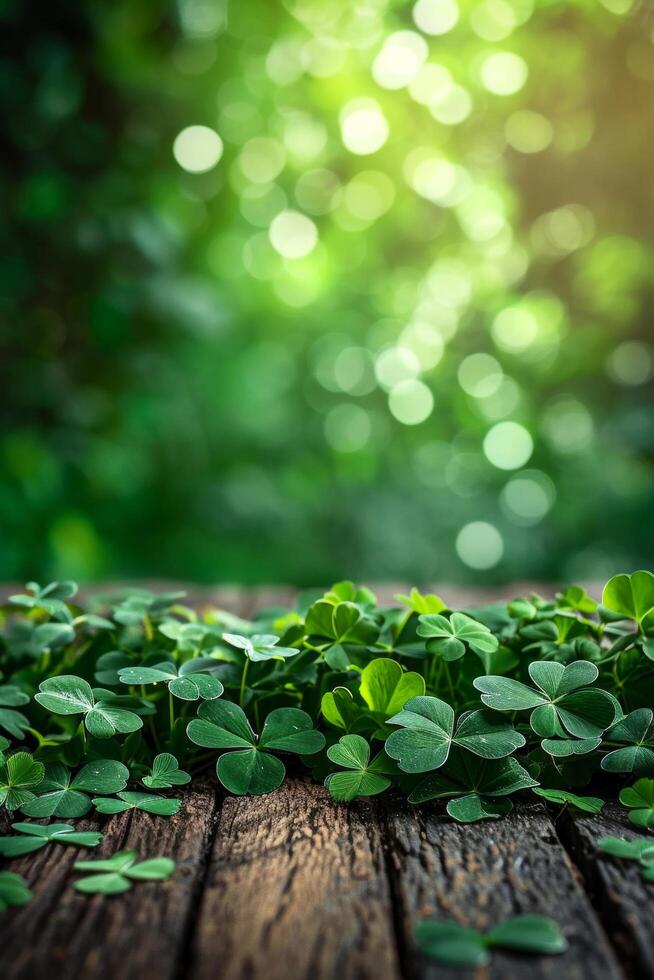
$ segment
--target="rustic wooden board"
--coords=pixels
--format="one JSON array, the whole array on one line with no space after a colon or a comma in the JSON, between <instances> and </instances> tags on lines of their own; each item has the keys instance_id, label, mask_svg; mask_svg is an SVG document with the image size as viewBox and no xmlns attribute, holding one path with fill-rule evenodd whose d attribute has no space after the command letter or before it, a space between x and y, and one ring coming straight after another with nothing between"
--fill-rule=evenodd
<instances>
[{"instance_id":1,"label":"rustic wooden board","mask_svg":"<svg viewBox=\"0 0 654 980\"><path fill-rule=\"evenodd\" d=\"M392 905L379 826L374 808L364 803L346 806L330 800L324 788L304 779L288 780L278 792L265 797L229 798L225 800L196 924L189 975L197 980L214 980L218 969L221 980L242 980L245 976L275 980L325 980L337 977L341 980L396 980L400 975L394 937Z\"/></svg>"},{"instance_id":2,"label":"rustic wooden board","mask_svg":"<svg viewBox=\"0 0 654 980\"><path fill-rule=\"evenodd\" d=\"M549 915L559 923L569 942L569 950L561 956L540 957L494 952L488 974L490 978L520 977L618 980L623 974L587 897L542 805L517 807L505 820L458 825L428 805L418 810L407 805L390 807L387 812L388 844L398 927L408 976L431 979L462 975L428 963L413 949L412 932L418 919L431 917L449 919L484 930L511 915L529 913Z\"/></svg>"},{"instance_id":3,"label":"rustic wooden board","mask_svg":"<svg viewBox=\"0 0 654 980\"><path fill-rule=\"evenodd\" d=\"M652 902L654 898L654 885L646 883L642 878L637 862L623 861L602 854L597 847L597 841L604 836L624 837L628 839L644 836L646 832L640 833L627 819L625 809L612 802L597 816L567 812L557 822L559 832L584 876L586 886L613 942L633 975L639 977L654 977L654 921L652 915Z\"/></svg>"}]
</instances>

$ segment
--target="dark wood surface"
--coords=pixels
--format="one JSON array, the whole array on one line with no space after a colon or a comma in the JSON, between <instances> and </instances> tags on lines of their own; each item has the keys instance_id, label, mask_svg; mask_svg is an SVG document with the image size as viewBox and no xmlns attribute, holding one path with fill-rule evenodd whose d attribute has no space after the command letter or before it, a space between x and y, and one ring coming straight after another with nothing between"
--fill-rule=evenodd
<instances>
[{"instance_id":1,"label":"dark wood surface","mask_svg":"<svg viewBox=\"0 0 654 980\"><path fill-rule=\"evenodd\" d=\"M521 978L586 980L654 977L654 921L651 915L654 886L643 883L636 865L599 856L596 841L602 835L636 836L618 805L593 818L548 810L541 802L521 803L505 820L469 825L454 824L433 805L416 808L393 798L338 804L308 778L291 778L276 792L265 797L237 798L223 793L213 778L180 790L184 805L176 816L165 819L137 812L79 822L84 829L101 828L106 836L93 856L105 856L131 846L143 856L166 855L178 862L174 876L164 883L143 883L119 897L84 896L73 889L73 862L90 853L71 847L51 846L2 866L23 874L35 894L30 905L0 914L0 978L12 980L268 980L441 980L472 975L438 967L419 956L412 939L415 921L428 915L485 928L514 913L545 913L558 921L569 941L569 950L561 957L532 957L495 952L490 967L477 974L489 980ZM290 590L232 590L191 597L246 615L261 606L289 602ZM446 597L456 605L490 598L444 587ZM513 596L527 588L519 584L502 593ZM383 597L388 600L399 587L387 587Z\"/></svg>"}]
</instances>

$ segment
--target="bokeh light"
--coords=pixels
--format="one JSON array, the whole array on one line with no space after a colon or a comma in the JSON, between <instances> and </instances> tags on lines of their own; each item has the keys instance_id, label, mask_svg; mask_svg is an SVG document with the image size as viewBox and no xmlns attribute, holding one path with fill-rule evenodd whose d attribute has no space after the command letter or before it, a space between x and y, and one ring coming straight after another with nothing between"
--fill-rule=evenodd
<instances>
[{"instance_id":1,"label":"bokeh light","mask_svg":"<svg viewBox=\"0 0 654 980\"><path fill-rule=\"evenodd\" d=\"M173 146L173 153L179 165L185 170L191 173L204 173L214 168L221 158L223 151L223 143L219 135L213 130L206 126L200 125L193 125L185 128L176 136Z\"/></svg>"}]
</instances>

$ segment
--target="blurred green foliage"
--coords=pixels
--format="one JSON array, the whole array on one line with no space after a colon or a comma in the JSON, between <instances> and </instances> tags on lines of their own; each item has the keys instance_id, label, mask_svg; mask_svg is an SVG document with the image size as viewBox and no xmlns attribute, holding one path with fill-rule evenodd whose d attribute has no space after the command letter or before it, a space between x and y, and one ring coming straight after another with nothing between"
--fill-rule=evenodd
<instances>
[{"instance_id":1,"label":"blurred green foliage","mask_svg":"<svg viewBox=\"0 0 654 980\"><path fill-rule=\"evenodd\" d=\"M0 436L0 579L157 575L203 580L326 582L338 577L470 580L601 575L650 561L654 544L651 314L654 28L651 10L631 0L268 0L123 0L39 3L1 0L0 100L6 141L2 181L2 430Z\"/></svg>"}]
</instances>

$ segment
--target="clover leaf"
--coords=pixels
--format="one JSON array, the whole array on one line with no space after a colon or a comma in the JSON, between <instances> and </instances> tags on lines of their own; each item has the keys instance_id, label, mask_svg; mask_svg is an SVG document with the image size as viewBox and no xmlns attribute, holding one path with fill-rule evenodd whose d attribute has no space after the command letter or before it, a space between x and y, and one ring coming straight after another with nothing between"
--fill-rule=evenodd
<instances>
[{"instance_id":1,"label":"clover leaf","mask_svg":"<svg viewBox=\"0 0 654 980\"><path fill-rule=\"evenodd\" d=\"M617 773L633 773L637 775L654 775L654 737L648 737L654 717L654 712L649 708L638 708L628 714L611 727L604 735L607 742L623 743L628 747L615 749L604 756L600 765L605 771Z\"/></svg>"},{"instance_id":2,"label":"clover leaf","mask_svg":"<svg viewBox=\"0 0 654 980\"><path fill-rule=\"evenodd\" d=\"M92 872L91 876L75 881L75 889L85 893L95 893L111 895L125 892L131 889L133 881L161 881L171 876L175 869L175 862L169 858L156 857L137 863L137 853L133 849L115 853L111 858L89 861L77 861L74 866L76 870Z\"/></svg>"},{"instance_id":3,"label":"clover leaf","mask_svg":"<svg viewBox=\"0 0 654 980\"><path fill-rule=\"evenodd\" d=\"M557 738L543 739L541 742L541 748L550 755L556 758L567 758L589 754L599 747L601 743L601 735L594 738Z\"/></svg>"},{"instance_id":4,"label":"clover leaf","mask_svg":"<svg viewBox=\"0 0 654 980\"><path fill-rule=\"evenodd\" d=\"M632 786L622 789L619 795L620 802L629 809L628 819L636 826L647 828L654 827L654 779L643 778L636 781Z\"/></svg>"},{"instance_id":5,"label":"clover leaf","mask_svg":"<svg viewBox=\"0 0 654 980\"><path fill-rule=\"evenodd\" d=\"M654 840L651 838L637 838L630 840L610 836L606 836L598 839L598 845L603 852L615 857L630 860L643 860L650 861L654 860Z\"/></svg>"},{"instance_id":6,"label":"clover leaf","mask_svg":"<svg viewBox=\"0 0 654 980\"><path fill-rule=\"evenodd\" d=\"M143 777L142 781L147 787L152 789L161 788L168 788L174 785L184 785L190 782L191 776L186 772L179 769L177 760L175 756L169 753L161 753L156 756L152 764L151 773Z\"/></svg>"},{"instance_id":7,"label":"clover leaf","mask_svg":"<svg viewBox=\"0 0 654 980\"><path fill-rule=\"evenodd\" d=\"M397 594L393 597L400 602L413 612L420 614L436 614L440 613L447 608L446 603L438 596L434 594L422 594L417 588L412 588L409 595Z\"/></svg>"},{"instance_id":8,"label":"clover leaf","mask_svg":"<svg viewBox=\"0 0 654 980\"><path fill-rule=\"evenodd\" d=\"M605 801L599 798L593 797L582 797L568 791L557 789L547 789L539 787L533 787L531 791L550 802L562 805L570 805L582 811L597 814L602 810Z\"/></svg>"},{"instance_id":9,"label":"clover leaf","mask_svg":"<svg viewBox=\"0 0 654 980\"><path fill-rule=\"evenodd\" d=\"M416 944L423 954L447 966L476 968L487 965L490 959L488 949L500 948L537 954L561 954L567 949L567 943L557 924L547 917L538 915L517 915L502 922L484 934L454 922L423 920L417 923L415 931Z\"/></svg>"},{"instance_id":10,"label":"clover leaf","mask_svg":"<svg viewBox=\"0 0 654 980\"><path fill-rule=\"evenodd\" d=\"M9 735L18 740L23 740L25 731L29 726L29 720L24 714L13 709L18 706L28 704L31 698L15 685L0 685L0 729L4 729Z\"/></svg>"},{"instance_id":11,"label":"clover leaf","mask_svg":"<svg viewBox=\"0 0 654 980\"><path fill-rule=\"evenodd\" d=\"M33 760L31 754L24 752L18 752L10 756L4 757L0 763L0 806L4 805L9 810L15 810L34 798L34 794L31 790L42 782L44 775L44 764Z\"/></svg>"},{"instance_id":12,"label":"clover leaf","mask_svg":"<svg viewBox=\"0 0 654 980\"><path fill-rule=\"evenodd\" d=\"M395 731L386 739L385 747L387 754L398 761L401 771L416 773L425 772L439 768L447 761L452 745L457 746L485 759L496 759L505 757L525 743L525 739L508 724L487 711L479 710L463 714L454 728L454 710L445 702L433 697L414 697L406 703L403 710L388 720L389 724L403 726L402 730Z\"/></svg>"},{"instance_id":13,"label":"clover leaf","mask_svg":"<svg viewBox=\"0 0 654 980\"><path fill-rule=\"evenodd\" d=\"M279 637L273 634L256 634L251 637L228 633L223 633L223 639L229 644L242 650L251 662L261 662L276 658L284 659L295 656L301 652L299 648L293 647L279 647Z\"/></svg>"},{"instance_id":14,"label":"clover leaf","mask_svg":"<svg viewBox=\"0 0 654 980\"><path fill-rule=\"evenodd\" d=\"M439 614L419 616L418 635L427 638L427 650L436 653L447 661L457 660L465 654L467 646L477 654L491 653L498 648L498 640L485 625L462 613L454 612L449 619Z\"/></svg>"},{"instance_id":15,"label":"clover leaf","mask_svg":"<svg viewBox=\"0 0 654 980\"><path fill-rule=\"evenodd\" d=\"M167 799L156 794L151 794L140 792L125 791L117 793L118 798L108 797L98 797L93 799L93 805L100 814L116 814L132 809L136 809L156 815L168 817L177 813L181 806L181 800Z\"/></svg>"},{"instance_id":16,"label":"clover leaf","mask_svg":"<svg viewBox=\"0 0 654 980\"><path fill-rule=\"evenodd\" d=\"M112 737L117 733L129 733L140 729L143 724L142 719L132 711L114 706L108 698L110 692L102 692L98 700L87 681L73 675L60 675L43 680L39 686L39 693L35 695L35 700L54 715L84 715L84 726L90 734L99 739Z\"/></svg>"},{"instance_id":17,"label":"clover leaf","mask_svg":"<svg viewBox=\"0 0 654 980\"><path fill-rule=\"evenodd\" d=\"M0 911L4 911L11 906L18 906L26 904L31 900L32 894L21 875L7 871L0 871Z\"/></svg>"},{"instance_id":18,"label":"clover leaf","mask_svg":"<svg viewBox=\"0 0 654 980\"><path fill-rule=\"evenodd\" d=\"M66 766L60 763L46 764L44 777L38 788L38 795L20 807L26 815L37 818L56 816L68 818L83 817L91 808L91 799L87 794L91 793L112 794L124 789L129 778L129 769L120 762L113 760L97 760L86 764L74 777Z\"/></svg>"},{"instance_id":19,"label":"clover leaf","mask_svg":"<svg viewBox=\"0 0 654 980\"><path fill-rule=\"evenodd\" d=\"M187 733L191 741L206 748L229 750L219 757L216 767L218 777L223 786L236 795L258 795L268 793L279 787L285 777L285 766L269 750L276 750L306 755L314 754L324 747L325 737L314 729L311 717L302 710L293 708L276 708L267 717L258 740L244 712L237 704L225 701L204 702L198 710L198 717L188 724Z\"/></svg>"},{"instance_id":20,"label":"clover leaf","mask_svg":"<svg viewBox=\"0 0 654 980\"><path fill-rule=\"evenodd\" d=\"M23 836L6 836L0 837L0 854L6 857L12 858L35 851L52 843L70 844L85 847L96 847L102 840L103 836L101 832L87 831L76 831L74 825L67 823L56 823L47 825L25 822L16 822L11 825L13 829Z\"/></svg>"},{"instance_id":21,"label":"clover leaf","mask_svg":"<svg viewBox=\"0 0 654 980\"><path fill-rule=\"evenodd\" d=\"M352 602L346 601L334 604L324 599L320 599L309 608L305 618L305 630L307 635L319 639L325 639L338 644L349 643L367 646L373 644L379 636L379 628L373 619Z\"/></svg>"},{"instance_id":22,"label":"clover leaf","mask_svg":"<svg viewBox=\"0 0 654 980\"><path fill-rule=\"evenodd\" d=\"M355 727L367 728L363 707L354 700L352 693L348 688L339 686L325 693L321 700L321 711L326 720L336 727L344 729L348 732L352 731Z\"/></svg>"},{"instance_id":23,"label":"clover leaf","mask_svg":"<svg viewBox=\"0 0 654 980\"><path fill-rule=\"evenodd\" d=\"M26 586L27 594L17 594L9 597L9 603L31 609L41 609L57 619L71 618L65 600L73 598L77 592L77 583L70 581L62 582L53 582L43 587L35 582L29 582Z\"/></svg>"},{"instance_id":24,"label":"clover leaf","mask_svg":"<svg viewBox=\"0 0 654 980\"><path fill-rule=\"evenodd\" d=\"M651 572L640 570L630 575L624 574L617 575L611 578L604 588L602 596L602 605L607 609L624 617L635 621L644 633L654 628L654 576Z\"/></svg>"},{"instance_id":25,"label":"clover leaf","mask_svg":"<svg viewBox=\"0 0 654 980\"><path fill-rule=\"evenodd\" d=\"M601 735L615 720L616 702L607 692L586 687L598 678L598 668L588 661L576 661L566 666L554 661L532 662L527 670L538 691L512 678L496 675L487 675L473 679L474 687L481 692L482 703L495 710L506 711L533 709L530 718L530 725L536 734L545 738L564 737L568 734L580 738L592 738Z\"/></svg>"},{"instance_id":26,"label":"clover leaf","mask_svg":"<svg viewBox=\"0 0 654 980\"><path fill-rule=\"evenodd\" d=\"M211 700L221 696L224 690L222 683L210 671L219 668L217 661L209 657L198 657L182 664L179 668L173 663L169 661L158 663L150 667L146 666L126 667L118 669L118 676L121 683L131 685L145 685L161 683L167 684L169 692L179 699L193 701L200 699Z\"/></svg>"},{"instance_id":27,"label":"clover leaf","mask_svg":"<svg viewBox=\"0 0 654 980\"><path fill-rule=\"evenodd\" d=\"M389 658L377 658L369 663L362 671L360 683L360 694L376 720L381 724L392 715L401 710L407 701L415 696L423 695L425 690L425 679L418 673L404 671L398 662Z\"/></svg>"},{"instance_id":28,"label":"clover leaf","mask_svg":"<svg viewBox=\"0 0 654 980\"><path fill-rule=\"evenodd\" d=\"M328 748L327 755L330 760L348 771L329 774L324 782L332 797L341 801L348 801L361 796L365 797L375 795L387 789L392 783L384 773L393 772L393 765L382 750L370 763L370 747L364 738L355 734L341 736L338 743Z\"/></svg>"}]
</instances>

